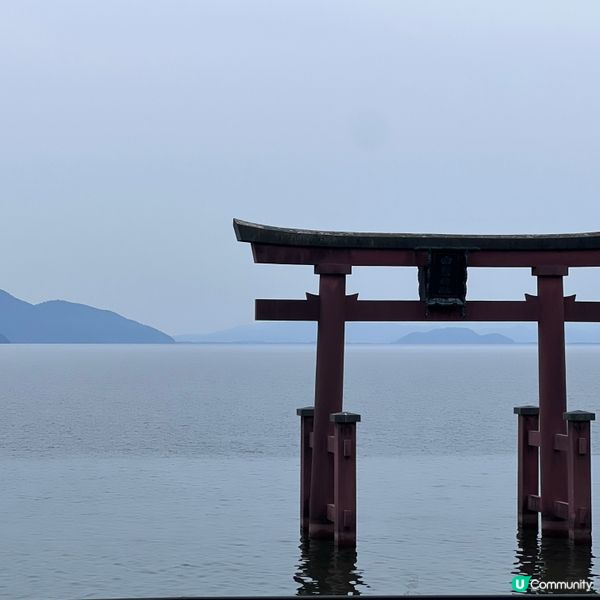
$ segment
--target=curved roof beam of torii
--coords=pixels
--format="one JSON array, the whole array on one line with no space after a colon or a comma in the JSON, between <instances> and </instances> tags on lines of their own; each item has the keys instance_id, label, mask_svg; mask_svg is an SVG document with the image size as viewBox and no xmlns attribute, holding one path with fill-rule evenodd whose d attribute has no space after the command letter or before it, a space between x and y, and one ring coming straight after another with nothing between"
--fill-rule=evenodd
<instances>
[{"instance_id":1,"label":"curved roof beam of torii","mask_svg":"<svg viewBox=\"0 0 600 600\"><path fill-rule=\"evenodd\" d=\"M565 234L505 235L469 235L402 233L374 233L323 231L275 227L233 219L233 225L238 241L256 244L323 248L401 250L454 249L500 251L567 251L600 250L600 232L569 233Z\"/></svg>"}]
</instances>

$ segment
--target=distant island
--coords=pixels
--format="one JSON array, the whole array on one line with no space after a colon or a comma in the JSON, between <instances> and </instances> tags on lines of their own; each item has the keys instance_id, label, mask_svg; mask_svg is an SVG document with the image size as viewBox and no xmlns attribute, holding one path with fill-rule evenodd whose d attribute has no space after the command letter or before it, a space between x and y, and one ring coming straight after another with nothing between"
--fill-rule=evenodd
<instances>
[{"instance_id":1,"label":"distant island","mask_svg":"<svg viewBox=\"0 0 600 600\"><path fill-rule=\"evenodd\" d=\"M480 334L468 328L458 327L447 327L421 332L413 332L406 335L399 339L396 343L401 344L484 344L488 345L493 344L513 344L516 342L509 337L498 333Z\"/></svg>"},{"instance_id":2,"label":"distant island","mask_svg":"<svg viewBox=\"0 0 600 600\"><path fill-rule=\"evenodd\" d=\"M126 318L112 311L98 309L87 305L58 300L49 301L38 304L32 304L19 299L0 289L0 343L139 343L157 344L174 343L174 339L159 330Z\"/></svg>"},{"instance_id":3,"label":"distant island","mask_svg":"<svg viewBox=\"0 0 600 600\"><path fill-rule=\"evenodd\" d=\"M535 339L535 328L530 338L528 329L524 330L527 337L523 336L519 326L502 334L497 332L479 331L464 327L440 327L432 328L432 324L382 323L359 323L351 322L346 325L346 343L351 344L503 344L529 343ZM251 324L206 334L191 334L174 336L176 342L210 344L314 344L316 340L317 325L311 322L258 322ZM520 339L514 339L521 333Z\"/></svg>"}]
</instances>

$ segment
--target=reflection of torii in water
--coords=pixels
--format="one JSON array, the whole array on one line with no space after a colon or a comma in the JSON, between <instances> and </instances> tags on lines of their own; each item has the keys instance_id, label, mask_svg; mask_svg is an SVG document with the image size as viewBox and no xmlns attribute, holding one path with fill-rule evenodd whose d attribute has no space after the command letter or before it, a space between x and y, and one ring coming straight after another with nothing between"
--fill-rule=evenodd
<instances>
[{"instance_id":1,"label":"reflection of torii in water","mask_svg":"<svg viewBox=\"0 0 600 600\"><path fill-rule=\"evenodd\" d=\"M586 582L593 583L594 573L592 572L593 560L591 545L587 544L565 544L563 540L551 536L539 537L534 529L522 529L517 534L517 546L512 574L517 575L528 575L543 581Z\"/></svg>"},{"instance_id":2,"label":"reflection of torii in water","mask_svg":"<svg viewBox=\"0 0 600 600\"><path fill-rule=\"evenodd\" d=\"M311 538L334 538L339 545L356 544L355 454L355 426L359 416L343 412L344 329L346 321L532 321L538 323L539 383L539 408L530 406L514 408L519 417L518 452L518 518L521 528L538 527L538 512L542 513L542 531L549 535L567 535L575 541L590 542L591 534L590 422L595 414L582 411L567 412L564 321L600 322L600 302L577 302L574 296L564 298L563 281L570 267L600 267L600 233L549 235L490 236L333 232L278 228L233 220L237 240L251 243L255 263L313 265L319 278L319 295L307 294L306 300L256 300L256 320L305 320L318 322L314 417L311 407L297 411L302 419L301 523ZM354 266L401 266L418 268L419 300L363 301L345 294L346 277ZM537 280L537 296L526 295L524 301L468 301L466 297L467 269L475 267L530 267Z\"/></svg>"},{"instance_id":3,"label":"reflection of torii in water","mask_svg":"<svg viewBox=\"0 0 600 600\"><path fill-rule=\"evenodd\" d=\"M300 560L297 566L297 570L293 578L300 586L297 591L297 595L337 595L341 596L358 595L370 587L362 579L362 573L357 567L357 554L354 548L337 549L332 542L325 541L317 544L311 544L303 538L299 547L300 551Z\"/></svg>"}]
</instances>

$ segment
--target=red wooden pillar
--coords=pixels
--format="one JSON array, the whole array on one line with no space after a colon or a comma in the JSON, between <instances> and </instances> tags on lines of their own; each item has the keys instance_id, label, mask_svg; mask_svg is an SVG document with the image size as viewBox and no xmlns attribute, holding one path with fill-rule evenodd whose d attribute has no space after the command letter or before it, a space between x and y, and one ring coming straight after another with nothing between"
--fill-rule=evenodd
<instances>
[{"instance_id":1,"label":"red wooden pillar","mask_svg":"<svg viewBox=\"0 0 600 600\"><path fill-rule=\"evenodd\" d=\"M314 411L313 407L306 407L297 409L297 415L301 417L300 472L300 523L301 533L304 534L308 532L309 520L309 506L312 460L312 445L311 441L314 423Z\"/></svg>"},{"instance_id":2,"label":"red wooden pillar","mask_svg":"<svg viewBox=\"0 0 600 600\"><path fill-rule=\"evenodd\" d=\"M328 451L328 438L333 432L333 425L330 421L330 414L342 411L343 407L344 336L345 330L345 291L346 275L351 274L351 267L346 265L317 265L314 272L320 275L319 292L319 311L317 347L314 422L309 510L309 537L319 539L332 538L334 534L333 525L328 519L328 504L333 504L333 458Z\"/></svg>"},{"instance_id":3,"label":"red wooden pillar","mask_svg":"<svg viewBox=\"0 0 600 600\"><path fill-rule=\"evenodd\" d=\"M330 512L329 517L334 523L334 538L336 546L356 546L356 423L360 421L360 415L346 412L331 414L330 419L334 426L333 446L334 468L334 501L333 506L329 506Z\"/></svg>"},{"instance_id":4,"label":"red wooden pillar","mask_svg":"<svg viewBox=\"0 0 600 600\"><path fill-rule=\"evenodd\" d=\"M537 277L538 300L539 306L538 331L539 384L540 471L540 504L542 519L542 533L550 535L568 535L568 522L556 514L556 503L565 503L567 499L567 463L565 453L555 448L555 435L565 435L565 425L562 414L566 411L566 377L565 354L563 277L569 273L567 267L533 267L533 275Z\"/></svg>"},{"instance_id":5,"label":"red wooden pillar","mask_svg":"<svg viewBox=\"0 0 600 600\"><path fill-rule=\"evenodd\" d=\"M539 453L538 449L539 441L539 409L535 406L521 406L514 408L514 413L518 415L518 433L517 502L518 524L521 529L538 529L539 488Z\"/></svg>"},{"instance_id":6,"label":"red wooden pillar","mask_svg":"<svg viewBox=\"0 0 600 600\"><path fill-rule=\"evenodd\" d=\"M568 438L567 454L568 468L568 526L570 539L577 543L591 543L592 514L591 495L591 456L590 421L595 419L595 413L583 411L572 411L564 413L564 418L567 422Z\"/></svg>"}]
</instances>

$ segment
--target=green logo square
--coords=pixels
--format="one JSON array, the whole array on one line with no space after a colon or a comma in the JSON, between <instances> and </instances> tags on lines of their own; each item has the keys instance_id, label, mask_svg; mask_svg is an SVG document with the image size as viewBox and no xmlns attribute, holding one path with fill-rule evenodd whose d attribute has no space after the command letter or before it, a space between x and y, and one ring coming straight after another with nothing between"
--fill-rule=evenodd
<instances>
[{"instance_id":1,"label":"green logo square","mask_svg":"<svg viewBox=\"0 0 600 600\"><path fill-rule=\"evenodd\" d=\"M531 576L518 575L513 578L512 583L512 587L513 591L517 592L522 593L526 592L530 582Z\"/></svg>"}]
</instances>

